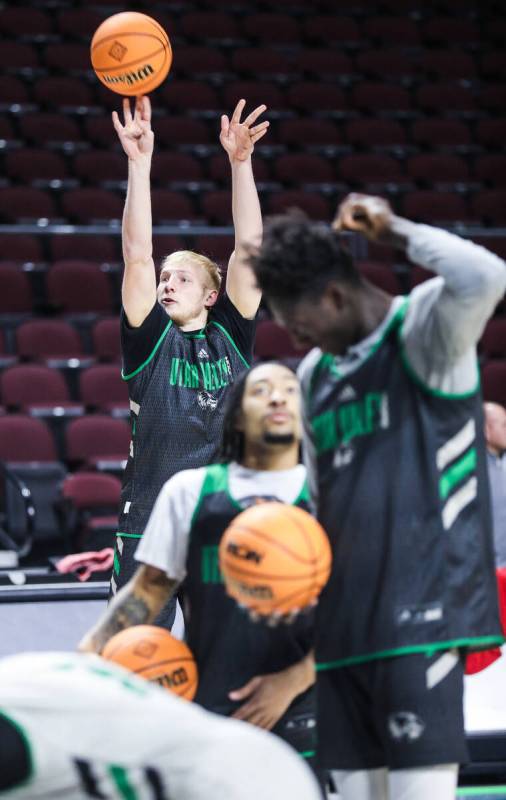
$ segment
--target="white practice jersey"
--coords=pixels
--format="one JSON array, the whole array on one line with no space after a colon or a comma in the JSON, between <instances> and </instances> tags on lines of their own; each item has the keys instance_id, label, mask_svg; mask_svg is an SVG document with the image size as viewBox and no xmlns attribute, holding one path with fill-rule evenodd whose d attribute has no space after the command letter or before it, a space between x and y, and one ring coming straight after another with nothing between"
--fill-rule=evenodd
<instances>
[{"instance_id":1,"label":"white practice jersey","mask_svg":"<svg viewBox=\"0 0 506 800\"><path fill-rule=\"evenodd\" d=\"M319 794L312 774L302 759L281 740L248 724L215 716L97 656L74 653L27 653L0 660L0 714L12 722L22 734L29 749L31 765L29 778L17 787L0 794L14 799L82 800L89 797L128 800L288 800L318 800ZM0 742L0 771L5 753Z\"/></svg>"}]
</instances>

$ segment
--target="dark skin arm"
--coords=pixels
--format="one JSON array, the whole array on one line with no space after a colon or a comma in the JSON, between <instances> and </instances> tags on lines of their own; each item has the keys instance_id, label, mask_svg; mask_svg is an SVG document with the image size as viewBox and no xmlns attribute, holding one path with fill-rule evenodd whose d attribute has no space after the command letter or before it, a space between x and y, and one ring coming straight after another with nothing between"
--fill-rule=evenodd
<instances>
[{"instance_id":1,"label":"dark skin arm","mask_svg":"<svg viewBox=\"0 0 506 800\"><path fill-rule=\"evenodd\" d=\"M141 565L130 581L118 592L94 627L85 634L78 646L78 650L82 652L91 652L100 654L108 640L117 633L133 625L146 624L151 624L163 607L174 594L179 584L177 580L169 578L161 569L147 565Z\"/></svg>"}]
</instances>

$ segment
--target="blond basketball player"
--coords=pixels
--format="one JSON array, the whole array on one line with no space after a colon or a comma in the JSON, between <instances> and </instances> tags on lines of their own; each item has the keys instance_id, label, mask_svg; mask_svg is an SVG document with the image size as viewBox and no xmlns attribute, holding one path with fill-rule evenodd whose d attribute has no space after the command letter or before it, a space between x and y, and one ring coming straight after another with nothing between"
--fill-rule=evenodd
<instances>
[{"instance_id":1,"label":"blond basketball player","mask_svg":"<svg viewBox=\"0 0 506 800\"><path fill-rule=\"evenodd\" d=\"M277 800L317 800L319 793L310 770L291 748L275 736L239 721L222 718L203 710L95 655L67 653L27 653L0 660L0 797L43 800L100 798L104 800Z\"/></svg>"}]
</instances>

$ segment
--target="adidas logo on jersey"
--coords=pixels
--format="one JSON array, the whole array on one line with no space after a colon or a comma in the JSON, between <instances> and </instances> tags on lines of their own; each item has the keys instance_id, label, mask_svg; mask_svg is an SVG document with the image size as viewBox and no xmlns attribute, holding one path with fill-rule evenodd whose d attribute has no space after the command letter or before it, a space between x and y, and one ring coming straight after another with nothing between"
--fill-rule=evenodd
<instances>
[{"instance_id":1,"label":"adidas logo on jersey","mask_svg":"<svg viewBox=\"0 0 506 800\"><path fill-rule=\"evenodd\" d=\"M352 386L348 384L342 390L338 396L338 401L344 402L356 399L356 393Z\"/></svg>"},{"instance_id":2,"label":"adidas logo on jersey","mask_svg":"<svg viewBox=\"0 0 506 800\"><path fill-rule=\"evenodd\" d=\"M209 357L208 353L202 347L198 353L198 358L204 359L208 359Z\"/></svg>"}]
</instances>

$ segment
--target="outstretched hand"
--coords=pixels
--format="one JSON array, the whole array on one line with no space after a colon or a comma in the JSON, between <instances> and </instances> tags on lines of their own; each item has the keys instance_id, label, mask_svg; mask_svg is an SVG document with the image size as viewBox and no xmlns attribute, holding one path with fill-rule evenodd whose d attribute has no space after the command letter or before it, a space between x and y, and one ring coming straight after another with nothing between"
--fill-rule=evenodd
<instances>
[{"instance_id":1,"label":"outstretched hand","mask_svg":"<svg viewBox=\"0 0 506 800\"><path fill-rule=\"evenodd\" d=\"M221 124L220 141L228 155L231 162L247 160L253 152L255 143L266 134L270 122L262 121L258 125L254 125L257 119L266 109L266 105L261 105L255 109L241 122L241 115L246 104L246 100L240 99L230 119L224 114L221 118Z\"/></svg>"},{"instance_id":2,"label":"outstretched hand","mask_svg":"<svg viewBox=\"0 0 506 800\"><path fill-rule=\"evenodd\" d=\"M338 232L346 230L362 233L370 240L379 241L387 239L391 231L394 215L388 201L380 197L355 193L350 193L340 205L332 225L333 229Z\"/></svg>"},{"instance_id":3,"label":"outstretched hand","mask_svg":"<svg viewBox=\"0 0 506 800\"><path fill-rule=\"evenodd\" d=\"M152 155L154 144L154 135L151 128L151 105L148 96L140 96L135 98L134 114L132 114L129 98L124 98L123 105L124 124L121 123L117 112L113 110L112 115L113 124L124 151L130 160L137 161L144 159L149 160Z\"/></svg>"}]
</instances>

